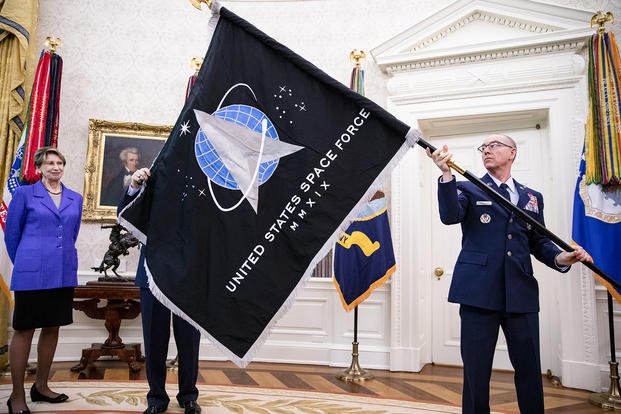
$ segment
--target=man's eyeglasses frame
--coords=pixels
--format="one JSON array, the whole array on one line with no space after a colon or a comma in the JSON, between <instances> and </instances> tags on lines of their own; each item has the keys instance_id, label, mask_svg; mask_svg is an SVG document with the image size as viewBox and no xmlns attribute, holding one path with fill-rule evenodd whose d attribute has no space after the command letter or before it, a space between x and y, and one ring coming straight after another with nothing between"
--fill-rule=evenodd
<instances>
[{"instance_id":1,"label":"man's eyeglasses frame","mask_svg":"<svg viewBox=\"0 0 621 414\"><path fill-rule=\"evenodd\" d=\"M510 148L514 149L516 148L510 145L506 144L505 144L499 141L493 141L488 144L483 144L478 147L477 148L478 151L482 153L484 152L486 148L488 148L493 151L497 148L501 146L509 147Z\"/></svg>"}]
</instances>

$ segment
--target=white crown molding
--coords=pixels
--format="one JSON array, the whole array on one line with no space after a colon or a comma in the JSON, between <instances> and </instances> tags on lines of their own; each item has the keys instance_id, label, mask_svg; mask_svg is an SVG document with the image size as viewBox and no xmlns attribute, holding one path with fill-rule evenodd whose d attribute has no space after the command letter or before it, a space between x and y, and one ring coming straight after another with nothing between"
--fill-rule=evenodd
<instances>
[{"instance_id":1,"label":"white crown molding","mask_svg":"<svg viewBox=\"0 0 621 414\"><path fill-rule=\"evenodd\" d=\"M485 65L473 63L469 65L452 65L448 67L436 67L413 71L394 73L387 83L387 89L391 98L395 102L415 100L436 100L460 96L479 96L506 93L510 93L515 90L530 90L564 88L579 82L585 74L586 62L581 55L569 51L564 53L530 55L528 59L522 56L500 60L488 60Z\"/></svg>"},{"instance_id":2,"label":"white crown molding","mask_svg":"<svg viewBox=\"0 0 621 414\"><path fill-rule=\"evenodd\" d=\"M594 32L589 26L591 12L535 2L528 0L459 0L446 8L424 20L370 51L375 61L384 72L391 74L427 68L480 62L524 56L582 50L585 40ZM476 22L486 24L482 29L486 35L479 35L472 43L464 42L460 32L467 34L466 28Z\"/></svg>"},{"instance_id":3,"label":"white crown molding","mask_svg":"<svg viewBox=\"0 0 621 414\"><path fill-rule=\"evenodd\" d=\"M501 45L494 45L495 42L451 49L438 50L431 52L422 52L415 56L411 55L401 55L375 59L382 70L390 75L398 73L422 69L484 62L519 57L546 55L551 53L568 52L577 53L584 48L586 40L592 32L581 30L575 33L558 36L553 39L531 39L527 41L521 40L518 45L518 40L510 41L511 45L506 42Z\"/></svg>"}]
</instances>

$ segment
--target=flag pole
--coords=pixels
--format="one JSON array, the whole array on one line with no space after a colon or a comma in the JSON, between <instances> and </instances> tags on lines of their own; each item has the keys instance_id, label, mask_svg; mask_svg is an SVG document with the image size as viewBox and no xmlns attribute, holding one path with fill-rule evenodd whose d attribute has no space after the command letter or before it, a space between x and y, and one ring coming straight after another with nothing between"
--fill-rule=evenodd
<instances>
[{"instance_id":1,"label":"flag pole","mask_svg":"<svg viewBox=\"0 0 621 414\"><path fill-rule=\"evenodd\" d=\"M374 378L374 375L363 369L359 363L358 322L358 306L356 305L354 309L354 338L352 344L352 358L350 366L335 377L339 380L347 382L356 382L369 380ZM355 67L351 77L351 89L361 94L364 94L363 76L361 70L361 60L366 58L365 51L355 49L350 52L350 60L355 63Z\"/></svg>"},{"instance_id":2,"label":"flag pole","mask_svg":"<svg viewBox=\"0 0 621 414\"><path fill-rule=\"evenodd\" d=\"M609 373L610 382L608 392L594 393L588 398L590 403L605 409L621 410L621 395L619 381L619 372L618 363L616 359L616 351L615 334L613 312L613 300L609 290L607 293L608 327L609 328L610 350ZM614 21L614 15L610 12L604 13L603 11L599 11L591 17L591 27L597 24L597 33L593 36L603 36L605 32L605 24Z\"/></svg>"},{"instance_id":3,"label":"flag pole","mask_svg":"<svg viewBox=\"0 0 621 414\"><path fill-rule=\"evenodd\" d=\"M517 206L512 204L511 201L505 198L469 171L462 168L451 161L448 165L483 191L499 204L522 220L526 222L528 227L534 229L540 234L549 238L562 249L568 252L573 252L574 248L552 232ZM621 290L621 285L593 263L584 261L583 260L582 264L597 274L616 289ZM422 138L417 141L418 145L433 152L437 149Z\"/></svg>"}]
</instances>

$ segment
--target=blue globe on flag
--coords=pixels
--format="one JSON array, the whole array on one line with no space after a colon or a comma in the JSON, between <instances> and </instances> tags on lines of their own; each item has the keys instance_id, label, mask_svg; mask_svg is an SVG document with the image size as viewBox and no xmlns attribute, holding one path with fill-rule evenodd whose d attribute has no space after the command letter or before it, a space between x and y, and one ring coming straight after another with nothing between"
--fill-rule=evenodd
<instances>
[{"instance_id":1,"label":"blue globe on flag","mask_svg":"<svg viewBox=\"0 0 621 414\"><path fill-rule=\"evenodd\" d=\"M208 176L210 180L219 185L228 189L239 190L239 186L225 165L207 136L200 128L195 139L195 152L197 161L202 171ZM220 108L212 115L218 118L244 126L255 132L261 133L261 123L263 119L267 120L266 138L274 140L279 140L277 132L274 126L264 113L258 109L247 105L236 104ZM259 186L267 181L275 171L279 161L276 159L260 163L257 177Z\"/></svg>"}]
</instances>

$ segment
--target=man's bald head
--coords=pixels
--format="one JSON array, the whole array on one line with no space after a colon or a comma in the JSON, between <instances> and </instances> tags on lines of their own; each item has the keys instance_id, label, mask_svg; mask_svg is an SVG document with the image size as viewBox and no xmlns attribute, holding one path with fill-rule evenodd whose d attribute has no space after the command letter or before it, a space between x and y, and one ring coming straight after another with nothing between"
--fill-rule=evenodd
<instances>
[{"instance_id":1,"label":"man's bald head","mask_svg":"<svg viewBox=\"0 0 621 414\"><path fill-rule=\"evenodd\" d=\"M484 143L488 143L493 141L497 141L510 146L516 149L517 149L517 145L515 141L509 136L504 134L492 134L485 139Z\"/></svg>"}]
</instances>

